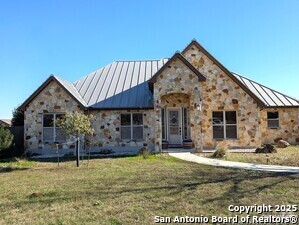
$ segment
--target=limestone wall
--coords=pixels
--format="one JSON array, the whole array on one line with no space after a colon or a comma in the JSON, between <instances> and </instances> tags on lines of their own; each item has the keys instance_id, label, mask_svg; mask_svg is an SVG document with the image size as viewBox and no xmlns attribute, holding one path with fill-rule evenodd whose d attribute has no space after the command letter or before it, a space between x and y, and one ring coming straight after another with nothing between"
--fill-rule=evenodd
<instances>
[{"instance_id":1,"label":"limestone wall","mask_svg":"<svg viewBox=\"0 0 299 225\"><path fill-rule=\"evenodd\" d=\"M44 113L57 113L76 112L74 111L82 112L78 103L63 90L56 82L52 81L49 85L42 90L36 98L32 100L26 108L24 115L25 118L24 123L24 135L25 139L24 141L25 149L37 149L52 148L52 144L47 142L44 143L42 140L42 121ZM70 143L67 147L71 147Z\"/></svg>"},{"instance_id":2,"label":"limestone wall","mask_svg":"<svg viewBox=\"0 0 299 225\"><path fill-rule=\"evenodd\" d=\"M291 143L298 142L299 142L299 109L297 108L273 108L269 109L264 109L261 111L262 123L261 121L262 137L263 143L272 143L276 142L281 139L285 140ZM268 128L267 117L267 113L268 111L273 112L278 112L279 114L279 127L275 129L271 128Z\"/></svg>"},{"instance_id":3,"label":"limestone wall","mask_svg":"<svg viewBox=\"0 0 299 225\"><path fill-rule=\"evenodd\" d=\"M154 85L154 97L155 119L155 147L157 152L161 149L162 139L161 107L165 107L165 104L175 104L179 107L186 107L186 102L189 106L190 116L191 133L191 137L194 141L196 146L199 146L199 139L194 136L196 133L193 131L195 126L198 126L199 122L199 117L195 110L196 105L199 104L200 100L201 83L198 79L197 75L192 72L183 62L178 59L176 59L157 77L157 81ZM168 94L172 94L174 93L181 93L185 94L189 96L189 101L180 103L176 102L172 96ZM167 98L169 102L167 103Z\"/></svg>"},{"instance_id":4,"label":"limestone wall","mask_svg":"<svg viewBox=\"0 0 299 225\"><path fill-rule=\"evenodd\" d=\"M92 126L95 131L95 133L92 141L94 146L102 147L103 146L118 146L122 147L129 146L143 146L154 147L154 110L120 110L98 111L94 111L89 111L89 113L95 116L95 122L94 120ZM144 136L144 140L136 142L132 141L122 141L120 132L121 126L120 117L121 113L132 113L134 112L144 113L143 114Z\"/></svg>"},{"instance_id":5,"label":"limestone wall","mask_svg":"<svg viewBox=\"0 0 299 225\"><path fill-rule=\"evenodd\" d=\"M197 68L200 72L206 76L206 81L201 83L202 85L202 95L201 95L203 103L202 108L202 126L204 141L204 146L209 147L215 147L219 141L213 140L212 121L212 111L223 110L233 110L237 111L238 131L238 138L234 140L227 140L221 141L230 146L258 146L261 144L260 115L260 110L255 101L216 65L202 52L197 47L193 45L184 54L185 58ZM195 127L196 133L200 132L199 127Z\"/></svg>"},{"instance_id":6,"label":"limestone wall","mask_svg":"<svg viewBox=\"0 0 299 225\"><path fill-rule=\"evenodd\" d=\"M94 146L123 146L121 147L130 146L154 146L154 115L153 110L147 110L143 111L135 110L120 110L116 111L110 110L112 111L92 111L86 112L94 115L95 119L92 124L93 128L96 130L92 141ZM77 112L83 112L77 102L62 89L56 82L52 81L26 108L24 113L25 117L25 122L24 126L25 134L25 149L53 149L53 143L47 142L43 142L42 135L42 121L44 113L62 113L79 111ZM123 141L120 138L120 114L127 112L143 112L144 128L144 141L133 142ZM68 148L73 148L76 146L71 143L75 140L67 139L68 144L63 147Z\"/></svg>"}]
</instances>

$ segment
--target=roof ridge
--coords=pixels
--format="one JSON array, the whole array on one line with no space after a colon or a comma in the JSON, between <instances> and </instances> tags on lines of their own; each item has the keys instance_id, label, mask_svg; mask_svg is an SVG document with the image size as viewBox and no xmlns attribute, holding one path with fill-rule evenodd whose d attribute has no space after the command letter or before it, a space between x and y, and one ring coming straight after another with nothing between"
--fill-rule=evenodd
<instances>
[{"instance_id":1,"label":"roof ridge","mask_svg":"<svg viewBox=\"0 0 299 225\"><path fill-rule=\"evenodd\" d=\"M62 82L66 82L71 85L72 85L72 88L73 86L75 92L79 95L81 99L79 99L75 96L74 97L78 99L80 101L82 101L85 105L86 107L87 105L87 104L83 97L73 83L66 80L58 76L52 74L51 76L52 76L57 79L60 83L62 83L63 86L72 94L73 90L70 90L68 86L67 88L67 86L63 84Z\"/></svg>"},{"instance_id":2,"label":"roof ridge","mask_svg":"<svg viewBox=\"0 0 299 225\"><path fill-rule=\"evenodd\" d=\"M294 97L292 97L279 91L273 89L269 87L255 81L249 78L245 77L244 76L232 71L230 72L233 74L235 74L250 81L259 85L270 90L278 93L286 97L290 98L299 103L299 100Z\"/></svg>"},{"instance_id":3,"label":"roof ridge","mask_svg":"<svg viewBox=\"0 0 299 225\"><path fill-rule=\"evenodd\" d=\"M164 59L171 59L168 57L162 57L164 58L156 59L150 59L136 60L116 60L112 62L141 62L156 61L160 61Z\"/></svg>"}]
</instances>

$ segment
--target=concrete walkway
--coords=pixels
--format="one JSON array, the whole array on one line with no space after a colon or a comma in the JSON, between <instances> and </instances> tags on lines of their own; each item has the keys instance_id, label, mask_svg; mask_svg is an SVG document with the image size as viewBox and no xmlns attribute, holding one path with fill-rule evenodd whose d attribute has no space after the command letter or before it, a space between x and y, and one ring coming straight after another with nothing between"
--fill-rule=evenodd
<instances>
[{"instance_id":1,"label":"concrete walkway","mask_svg":"<svg viewBox=\"0 0 299 225\"><path fill-rule=\"evenodd\" d=\"M171 153L170 151L169 155L173 157L181 159L186 161L193 162L201 164L216 166L232 168L237 169L243 169L260 171L273 172L294 173L299 173L299 167L282 166L272 165L254 164L229 161L220 160L216 159L212 159L204 157L198 156L189 152L175 153Z\"/></svg>"}]
</instances>

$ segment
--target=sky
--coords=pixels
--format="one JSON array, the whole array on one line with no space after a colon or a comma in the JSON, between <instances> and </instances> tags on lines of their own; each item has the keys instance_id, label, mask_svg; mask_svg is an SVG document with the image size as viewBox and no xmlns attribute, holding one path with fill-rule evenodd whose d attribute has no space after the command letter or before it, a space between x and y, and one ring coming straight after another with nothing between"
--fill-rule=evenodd
<instances>
[{"instance_id":1,"label":"sky","mask_svg":"<svg viewBox=\"0 0 299 225\"><path fill-rule=\"evenodd\" d=\"M11 118L12 110L23 102L52 74L72 82L97 69L117 60L126 60L159 59L172 56L177 50L182 51L194 38L228 69L290 96L299 98L299 2L295 0L282 1L278 0L228 0L224 1L218 0L146 0L58 0L32 1L0 0L0 118Z\"/></svg>"}]
</instances>

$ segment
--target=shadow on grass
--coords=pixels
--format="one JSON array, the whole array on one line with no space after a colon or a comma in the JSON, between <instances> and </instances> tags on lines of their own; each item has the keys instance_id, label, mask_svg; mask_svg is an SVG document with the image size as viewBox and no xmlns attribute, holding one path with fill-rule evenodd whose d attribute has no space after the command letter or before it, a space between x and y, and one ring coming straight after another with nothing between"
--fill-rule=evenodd
<instances>
[{"instance_id":1,"label":"shadow on grass","mask_svg":"<svg viewBox=\"0 0 299 225\"><path fill-rule=\"evenodd\" d=\"M28 197L22 201L17 201L6 204L6 207L14 207L31 203L42 203L47 204L57 202L77 200L76 201L87 199L91 204L96 200L116 200L123 197L131 197L135 199L137 194L139 199L151 199L154 201L167 197L171 197L173 204L177 204L178 199L183 201L185 195L195 194L191 199L203 197L200 201L200 204L215 204L227 207L227 201L232 201L235 203L242 203L242 198L255 198L259 193L268 191L275 192L275 187L285 182L291 181L280 188L299 188L299 175L294 174L256 171L252 171L215 167L203 165L195 165L191 163L183 163L176 164L179 172L174 172L172 169L175 164L162 168L143 167L132 168L133 174L128 176L121 172L125 166L130 167L125 161L118 170L110 170L111 173L115 172L114 176L108 176L104 175L88 178L88 173L75 180L78 186L73 186L72 182L66 186L50 191L42 190L39 197L33 198ZM214 195L207 191L214 187L220 187L224 184L225 188ZM192 170L184 171L183 169L190 166ZM56 163L56 161L45 161L47 162ZM111 157L115 159L121 157ZM97 172L96 168L93 173Z\"/></svg>"},{"instance_id":2,"label":"shadow on grass","mask_svg":"<svg viewBox=\"0 0 299 225\"><path fill-rule=\"evenodd\" d=\"M123 184L123 180L127 178L122 178L115 182L116 186L114 187L107 188L106 186L94 186L91 190L90 188L86 189L82 188L68 192L68 193L56 191L48 193L40 193L40 196L36 197L28 196L27 200L20 201L5 205L8 207L13 207L23 205L30 203L42 203L46 204L64 201L71 201L72 199L76 199L76 201L85 200L90 197L90 204L93 204L94 200L106 201L115 200L124 197L142 195L142 198L153 199L158 199L161 197L167 197L180 196L182 192L199 188L212 184L220 185L224 182L231 182L234 178L232 187L227 191L223 191L220 197L211 198L201 201L202 204L208 204L210 203L219 205L223 205L223 207L227 207L227 201L232 201L235 203L241 203L241 197L250 197L255 195L262 191L264 191L289 180L299 180L299 177L294 177L294 175L286 174L284 175L276 173L266 174L258 173L260 174L251 174L242 178L235 175L233 171L230 173L231 177L218 177L205 179L205 178L198 182L189 182L183 181L179 183L166 185L159 185L159 183L153 184L148 184L148 187L141 187L139 188L134 185L129 188L117 186L117 184ZM282 178L282 179L271 182L267 184L258 186L248 190L241 187L240 183L245 180L265 179L266 178ZM138 185L138 179L130 181L133 182ZM173 199L173 203L177 204L177 199Z\"/></svg>"},{"instance_id":3,"label":"shadow on grass","mask_svg":"<svg viewBox=\"0 0 299 225\"><path fill-rule=\"evenodd\" d=\"M241 170L239 174L230 174L227 178L223 179L223 182L231 182L233 183L229 189L221 194L221 196L216 197L212 197L202 202L205 203L210 203L217 202L220 204L223 199L227 199L235 201L240 203L243 198L257 195L262 192L266 192L266 191L270 190L276 186L285 182L292 181L298 181L295 183L299 184L299 176L298 174L286 173L282 173L258 171L251 171ZM251 186L244 186L243 182L250 182L252 183ZM233 169L236 170L238 169Z\"/></svg>"},{"instance_id":4,"label":"shadow on grass","mask_svg":"<svg viewBox=\"0 0 299 225\"><path fill-rule=\"evenodd\" d=\"M132 158L137 156L135 155L105 155L95 156L91 155L89 158L89 160L98 159L103 159L112 158L110 159L119 158ZM58 163L58 161L57 157L52 157L48 158L27 158L28 161L40 162L51 163ZM62 156L64 157L59 157L59 162L72 162L77 160L76 156ZM80 157L80 161L88 161L88 156L86 156L82 157L84 158Z\"/></svg>"},{"instance_id":5,"label":"shadow on grass","mask_svg":"<svg viewBox=\"0 0 299 225\"><path fill-rule=\"evenodd\" d=\"M6 167L0 167L0 173L6 173L16 171L21 171L30 169L28 168L21 168L8 166Z\"/></svg>"}]
</instances>

